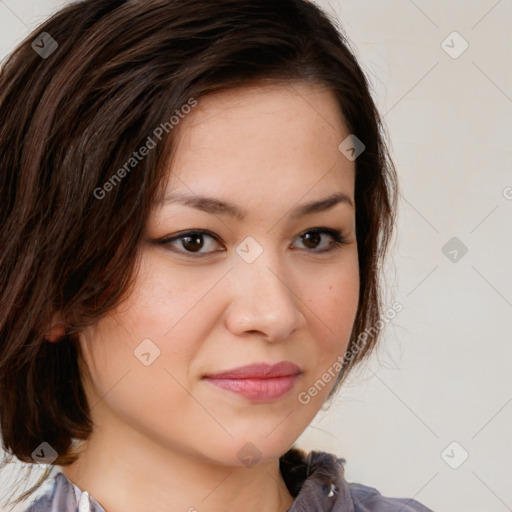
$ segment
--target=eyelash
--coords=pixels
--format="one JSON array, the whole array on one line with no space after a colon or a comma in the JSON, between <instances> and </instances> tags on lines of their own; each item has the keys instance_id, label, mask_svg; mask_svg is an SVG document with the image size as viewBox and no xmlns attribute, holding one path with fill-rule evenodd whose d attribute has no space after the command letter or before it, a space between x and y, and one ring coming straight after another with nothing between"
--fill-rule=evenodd
<instances>
[{"instance_id":1,"label":"eyelash","mask_svg":"<svg viewBox=\"0 0 512 512\"><path fill-rule=\"evenodd\" d=\"M306 252L311 252L314 254L322 254L329 253L338 249L347 244L347 240L343 233L335 229L323 227L318 227L307 230L301 233L298 237L303 237L307 234L313 233L318 234L328 234L334 241L328 248L319 251L313 249ZM210 231L198 229L194 230L185 231L171 237L154 241L159 245L170 246L172 242L195 236L209 236L221 244L221 241L219 237ZM219 251L215 251L204 253L197 252L182 250L184 251L169 249L182 254L195 258L205 257Z\"/></svg>"}]
</instances>

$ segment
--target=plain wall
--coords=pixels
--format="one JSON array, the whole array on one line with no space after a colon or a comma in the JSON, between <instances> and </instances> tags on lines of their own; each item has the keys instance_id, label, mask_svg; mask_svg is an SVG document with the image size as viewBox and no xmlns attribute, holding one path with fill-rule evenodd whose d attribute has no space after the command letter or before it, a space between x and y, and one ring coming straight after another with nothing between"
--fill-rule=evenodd
<instances>
[{"instance_id":1,"label":"plain wall","mask_svg":"<svg viewBox=\"0 0 512 512\"><path fill-rule=\"evenodd\" d=\"M387 307L397 300L404 307L386 327L381 345L370 361L355 372L328 411L322 411L297 443L304 448L329 451L346 458L346 479L377 487L384 495L413 497L439 512L501 512L512 508L512 435L512 342L512 172L512 30L512 2L508 0L387 0L323 0L318 3L338 16L374 86L375 96L387 125L401 189L398 229L387 271ZM52 0L0 0L0 58L4 56L44 18L65 3ZM0 489L10 488L7 472L0 474Z\"/></svg>"}]
</instances>

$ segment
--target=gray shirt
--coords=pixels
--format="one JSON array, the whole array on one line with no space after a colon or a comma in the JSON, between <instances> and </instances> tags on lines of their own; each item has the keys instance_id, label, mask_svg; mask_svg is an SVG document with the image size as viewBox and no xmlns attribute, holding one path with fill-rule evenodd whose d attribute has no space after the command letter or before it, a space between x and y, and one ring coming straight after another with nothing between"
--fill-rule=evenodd
<instances>
[{"instance_id":1,"label":"gray shirt","mask_svg":"<svg viewBox=\"0 0 512 512\"><path fill-rule=\"evenodd\" d=\"M296 499L288 512L434 512L414 499L385 497L375 488L344 480L344 466L345 460L329 453L312 451L307 455L301 450L293 447L280 458L280 470L289 492ZM60 471L55 474L47 491L32 502L25 512L107 512L87 491L83 491L69 480L64 473Z\"/></svg>"}]
</instances>

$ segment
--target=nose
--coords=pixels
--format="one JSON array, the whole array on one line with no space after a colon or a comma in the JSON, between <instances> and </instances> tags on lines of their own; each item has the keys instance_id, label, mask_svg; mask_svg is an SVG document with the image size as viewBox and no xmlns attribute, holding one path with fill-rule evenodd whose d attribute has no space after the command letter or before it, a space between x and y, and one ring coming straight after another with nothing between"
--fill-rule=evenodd
<instances>
[{"instance_id":1,"label":"nose","mask_svg":"<svg viewBox=\"0 0 512 512\"><path fill-rule=\"evenodd\" d=\"M306 325L306 320L301 310L302 303L295 290L294 284L288 272L278 263L276 258L266 257L271 250L267 250L251 263L239 260L230 274L231 303L226 316L226 326L234 334L239 336L250 333L264 337L268 341L278 341L290 338L293 332Z\"/></svg>"}]
</instances>

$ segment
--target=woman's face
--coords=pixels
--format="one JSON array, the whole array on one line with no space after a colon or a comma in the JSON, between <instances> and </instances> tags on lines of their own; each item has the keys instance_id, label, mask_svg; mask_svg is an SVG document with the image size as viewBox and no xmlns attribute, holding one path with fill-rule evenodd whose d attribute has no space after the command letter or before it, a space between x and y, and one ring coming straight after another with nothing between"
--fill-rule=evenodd
<instances>
[{"instance_id":1,"label":"woman's face","mask_svg":"<svg viewBox=\"0 0 512 512\"><path fill-rule=\"evenodd\" d=\"M167 200L155 206L149 219L134 290L124 303L80 336L93 384L85 383L96 426L133 429L159 447L189 457L228 465L246 465L246 455L263 462L279 457L295 442L317 413L333 386L335 378L324 378L346 351L358 304L359 281L354 202L354 164L337 149L349 134L342 122L334 96L326 90L302 83L246 88L204 96L175 129L180 138L170 169ZM277 378L262 385L262 380L214 381L204 376L254 364L273 364L288 360L301 369L295 378ZM301 212L303 206L335 195L348 198ZM317 228L341 232L346 244L337 246L330 231L314 232ZM303 394L316 383L319 392L306 401ZM245 389L246 394L219 387L221 383ZM191 204L200 197L208 197L216 202ZM208 233L190 235L189 230L204 230ZM232 215L231 207L241 212L241 216ZM233 206L219 207L220 202Z\"/></svg>"}]
</instances>

